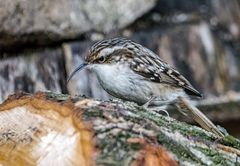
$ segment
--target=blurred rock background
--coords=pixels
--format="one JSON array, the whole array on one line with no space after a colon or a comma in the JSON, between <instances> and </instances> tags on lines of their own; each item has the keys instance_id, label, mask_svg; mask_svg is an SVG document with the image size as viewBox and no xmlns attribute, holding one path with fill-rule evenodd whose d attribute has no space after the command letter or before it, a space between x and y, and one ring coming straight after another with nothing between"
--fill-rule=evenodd
<instances>
[{"instance_id":1,"label":"blurred rock background","mask_svg":"<svg viewBox=\"0 0 240 166\"><path fill-rule=\"evenodd\" d=\"M213 98L217 96L225 96L234 94L240 91L240 5L239 0L167 0L124 0L100 0L44 0L40 1L13 0L9 1L0 1L0 101L6 99L8 95L20 90L33 93L39 90L43 91L47 90L74 95L81 94L98 99L107 99L111 97L100 87L94 74L86 69L74 77L67 87L66 79L70 72L82 61L91 44L101 39L120 36L129 38L145 46L158 53L160 57L174 66L207 98ZM235 133L240 134L239 130L235 126L240 123L240 118L237 116L218 123L229 129L234 128Z\"/></svg>"}]
</instances>

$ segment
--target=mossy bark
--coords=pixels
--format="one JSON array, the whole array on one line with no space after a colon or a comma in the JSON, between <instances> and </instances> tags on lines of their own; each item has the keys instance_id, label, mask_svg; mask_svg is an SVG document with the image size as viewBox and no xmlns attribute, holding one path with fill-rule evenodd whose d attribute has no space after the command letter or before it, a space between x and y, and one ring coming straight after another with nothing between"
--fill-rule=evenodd
<instances>
[{"instance_id":1,"label":"mossy bark","mask_svg":"<svg viewBox=\"0 0 240 166\"><path fill-rule=\"evenodd\" d=\"M178 121L174 119L143 108L133 103L116 100L110 101L99 101L78 97L70 97L67 95L51 93L39 93L35 95L23 94L15 95L0 105L0 118L5 111L11 111L12 108L22 107L30 104L34 107L36 103L40 116L43 109L47 109L51 110L57 107L61 110L61 114L74 118L74 125L78 126L79 132L83 128L88 128L91 134L91 139L84 143L91 144L91 159L97 165L160 165L240 165L240 141L229 135L220 139L215 135L201 128ZM67 115L62 107L67 107L69 112ZM26 99L26 97L28 102L19 102ZM1 140L2 143L9 143ZM5 133L0 132L0 136ZM48 107L45 105L52 105Z\"/></svg>"}]
</instances>

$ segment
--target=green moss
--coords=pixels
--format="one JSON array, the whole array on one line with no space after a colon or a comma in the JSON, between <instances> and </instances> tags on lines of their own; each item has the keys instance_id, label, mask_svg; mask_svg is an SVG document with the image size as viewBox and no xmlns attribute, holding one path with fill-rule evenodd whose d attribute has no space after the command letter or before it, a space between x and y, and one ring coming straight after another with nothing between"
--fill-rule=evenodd
<instances>
[{"instance_id":1,"label":"green moss","mask_svg":"<svg viewBox=\"0 0 240 166\"><path fill-rule=\"evenodd\" d=\"M223 157L223 154L219 153L220 152L213 148L205 148L197 147L197 149L210 158L211 158L211 160L214 164L215 165L229 165L229 162L227 162L226 158Z\"/></svg>"},{"instance_id":2,"label":"green moss","mask_svg":"<svg viewBox=\"0 0 240 166\"><path fill-rule=\"evenodd\" d=\"M83 112L82 117L82 119L86 120L90 120L94 118L103 118L103 110L100 109L96 107L89 109L88 110Z\"/></svg>"},{"instance_id":3,"label":"green moss","mask_svg":"<svg viewBox=\"0 0 240 166\"><path fill-rule=\"evenodd\" d=\"M99 146L100 149L102 149L101 155L97 160L97 164L102 165L120 165L118 166L125 165L130 165L131 162L136 153L141 149L141 145L138 143L126 143L128 138L132 137L136 137L136 135L131 134L133 133L128 132L124 131L126 132L121 132L117 135L115 136L109 135L103 139L100 139Z\"/></svg>"},{"instance_id":4,"label":"green moss","mask_svg":"<svg viewBox=\"0 0 240 166\"><path fill-rule=\"evenodd\" d=\"M55 99L56 100L57 99L59 101L65 101L71 98L69 97L71 96L64 94L59 94L51 92L46 92L46 94L49 100L50 99Z\"/></svg>"},{"instance_id":5,"label":"green moss","mask_svg":"<svg viewBox=\"0 0 240 166\"><path fill-rule=\"evenodd\" d=\"M240 141L232 136L230 135L225 136L222 140L221 138L219 141L219 142L225 145L234 147L235 148L240 149Z\"/></svg>"},{"instance_id":6,"label":"green moss","mask_svg":"<svg viewBox=\"0 0 240 166\"><path fill-rule=\"evenodd\" d=\"M162 145L171 152L176 155L179 160L186 161L191 161L191 162L193 161L200 164L201 162L190 150L189 152L189 148L181 144L180 144L165 136L160 134L158 134L157 138L160 144Z\"/></svg>"}]
</instances>

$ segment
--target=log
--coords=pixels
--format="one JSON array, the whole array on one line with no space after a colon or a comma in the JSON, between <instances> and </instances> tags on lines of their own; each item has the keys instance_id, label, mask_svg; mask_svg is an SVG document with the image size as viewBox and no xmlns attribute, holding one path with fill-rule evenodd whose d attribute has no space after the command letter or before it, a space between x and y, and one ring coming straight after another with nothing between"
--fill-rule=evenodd
<instances>
[{"instance_id":1,"label":"log","mask_svg":"<svg viewBox=\"0 0 240 166\"><path fill-rule=\"evenodd\" d=\"M5 102L0 105L0 164L3 165L155 165L240 165L240 141L232 136L228 135L220 139L214 134L198 127L181 122L174 119L143 108L131 102L125 102L117 100L107 101L99 101L85 98L80 96L70 97L69 95L57 94L50 92L39 92L35 94L17 93L9 97Z\"/></svg>"}]
</instances>

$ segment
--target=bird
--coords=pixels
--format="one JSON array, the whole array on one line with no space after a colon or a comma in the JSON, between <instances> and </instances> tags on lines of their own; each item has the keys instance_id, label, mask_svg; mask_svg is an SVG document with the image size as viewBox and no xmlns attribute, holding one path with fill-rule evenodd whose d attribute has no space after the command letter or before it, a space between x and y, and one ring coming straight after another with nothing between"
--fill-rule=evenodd
<instances>
[{"instance_id":1,"label":"bird","mask_svg":"<svg viewBox=\"0 0 240 166\"><path fill-rule=\"evenodd\" d=\"M125 38L113 38L99 41L89 48L89 52L86 54L85 61L76 68L69 76L67 80L68 83L75 74L85 68L87 68L95 72L100 83L104 90L113 96L127 101L131 101L143 106L147 110L152 110L157 108L164 112L169 116L168 112L165 110L169 104L177 107L177 110L186 116L190 116L201 126L205 129L215 134L221 138L224 135L219 128L212 123L204 114L191 103L189 99L191 96L201 98L202 94L192 86L190 82L176 69L161 59L158 55L147 48L135 42Z\"/></svg>"},{"instance_id":2,"label":"bird","mask_svg":"<svg viewBox=\"0 0 240 166\"><path fill-rule=\"evenodd\" d=\"M100 84L106 92L113 96L128 101L136 102L139 105L143 105L148 107L153 106L161 106L173 103L180 96L187 98L193 96L198 97L202 97L201 93L193 87L189 81L173 67L161 59L160 56L149 49L129 39L123 38L112 38L99 41L91 46L85 58L85 62L79 65L68 77L67 81L68 83L76 73L85 68L92 70L96 75Z\"/></svg>"}]
</instances>

